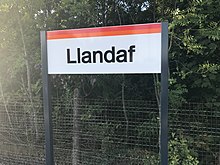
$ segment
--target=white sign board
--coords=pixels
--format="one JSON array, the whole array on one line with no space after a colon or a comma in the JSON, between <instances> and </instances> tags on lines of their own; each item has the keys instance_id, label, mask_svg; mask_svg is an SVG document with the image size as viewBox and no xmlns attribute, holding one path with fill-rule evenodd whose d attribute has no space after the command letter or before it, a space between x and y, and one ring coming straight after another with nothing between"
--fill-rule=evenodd
<instances>
[{"instance_id":1,"label":"white sign board","mask_svg":"<svg viewBox=\"0 0 220 165\"><path fill-rule=\"evenodd\" d=\"M161 23L156 23L154 24L146 24L136 25L120 26L96 28L75 29L69 30L47 31L47 43L48 65L48 74L101 74L124 73L161 73L161 27Z\"/></svg>"}]
</instances>

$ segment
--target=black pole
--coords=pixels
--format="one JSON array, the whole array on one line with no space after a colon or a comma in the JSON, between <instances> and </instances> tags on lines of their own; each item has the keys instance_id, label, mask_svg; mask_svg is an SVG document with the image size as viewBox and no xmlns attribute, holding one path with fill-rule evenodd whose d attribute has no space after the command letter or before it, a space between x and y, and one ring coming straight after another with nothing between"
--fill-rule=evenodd
<instances>
[{"instance_id":1,"label":"black pole","mask_svg":"<svg viewBox=\"0 0 220 165\"><path fill-rule=\"evenodd\" d=\"M161 103L160 110L160 157L161 165L168 165L168 23L166 22L162 22L162 34L161 47L162 45L161 54L162 54L161 61L161 96L160 105Z\"/></svg>"},{"instance_id":2,"label":"black pole","mask_svg":"<svg viewBox=\"0 0 220 165\"><path fill-rule=\"evenodd\" d=\"M46 158L46 165L54 165L53 145L53 138L52 123L51 104L50 85L48 73L48 68L47 49L47 38L46 31L41 31L41 47L42 65L42 70L43 88L43 99L44 115L45 133L45 138L46 146L45 144Z\"/></svg>"}]
</instances>

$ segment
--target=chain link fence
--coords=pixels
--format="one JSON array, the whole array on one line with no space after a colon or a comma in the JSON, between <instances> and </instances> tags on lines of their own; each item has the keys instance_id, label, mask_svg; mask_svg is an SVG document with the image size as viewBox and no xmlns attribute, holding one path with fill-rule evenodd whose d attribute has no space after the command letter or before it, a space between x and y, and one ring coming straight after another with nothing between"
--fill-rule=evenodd
<instances>
[{"instance_id":1,"label":"chain link fence","mask_svg":"<svg viewBox=\"0 0 220 165\"><path fill-rule=\"evenodd\" d=\"M74 165L78 164L87 165L155 165L159 164L159 112L157 102L151 101L119 100L103 100L79 99L76 97L71 99L53 99L53 112L54 154L56 164L61 165ZM220 165L220 108L219 104L186 103L169 109L169 164L182 164L186 165L190 164L213 165ZM17 164L38 165L45 164L45 148L43 117L42 99L36 97L32 100L22 97L12 98L0 98L0 165L19 165Z\"/></svg>"}]
</instances>

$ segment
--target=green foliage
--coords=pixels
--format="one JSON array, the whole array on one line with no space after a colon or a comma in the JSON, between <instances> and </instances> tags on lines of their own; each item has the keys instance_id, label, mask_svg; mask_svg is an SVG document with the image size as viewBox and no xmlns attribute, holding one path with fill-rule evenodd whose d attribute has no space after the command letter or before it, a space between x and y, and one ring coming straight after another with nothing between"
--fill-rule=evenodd
<instances>
[{"instance_id":1,"label":"green foliage","mask_svg":"<svg viewBox=\"0 0 220 165\"><path fill-rule=\"evenodd\" d=\"M177 84L186 87L188 94L184 97L188 99L186 100L215 102L215 101L219 100L219 86L217 85L220 81L219 76L219 52L220 50L218 46L220 43L219 33L220 29L219 21L219 17L218 13L220 4L218 1L212 0L206 0L200 1L194 0L188 3L184 1L177 4L176 8L173 12L173 19L170 25L172 46L170 50L171 70L172 72L171 77L176 80Z\"/></svg>"},{"instance_id":2,"label":"green foliage","mask_svg":"<svg viewBox=\"0 0 220 165\"><path fill-rule=\"evenodd\" d=\"M31 78L32 82L38 82L40 78L40 68L35 66L38 66L40 62L40 57L39 36L39 30L36 25L37 21L33 15L39 10L39 5L33 1L30 1L26 4L24 0L16 1L9 1L1 1L0 6L0 40L1 45L0 48L0 58L2 59L0 62L0 75L1 79L7 82L4 86L4 90L8 93L15 93L19 91L24 92L23 88L26 88L27 78L27 70L28 70L32 73ZM30 67L27 69L27 62ZM37 95L40 93L36 93Z\"/></svg>"},{"instance_id":3,"label":"green foliage","mask_svg":"<svg viewBox=\"0 0 220 165\"><path fill-rule=\"evenodd\" d=\"M188 91L185 85L178 84L176 81L176 79L170 79L170 86L171 86L169 90L169 98L170 108L174 108L181 107L182 104L186 102L186 100L184 96Z\"/></svg>"},{"instance_id":4,"label":"green foliage","mask_svg":"<svg viewBox=\"0 0 220 165\"><path fill-rule=\"evenodd\" d=\"M181 136L180 137L176 137L175 134L172 134L172 138L169 142L169 164L172 165L198 165L199 163L199 162L193 150L191 149L190 148L191 142L187 139Z\"/></svg>"},{"instance_id":5,"label":"green foliage","mask_svg":"<svg viewBox=\"0 0 220 165\"><path fill-rule=\"evenodd\" d=\"M23 88L27 82L25 59L29 61L30 66L32 88L38 87L38 89L33 89L34 94L39 95L40 90L38 85L40 77L40 54L39 31L44 28L49 29L59 29L116 25L153 22L163 20L169 20L170 38L170 81L170 100L172 105L179 104L187 100L200 101L209 101L214 102L219 100L220 92L219 86L220 82L219 69L219 48L220 40L219 17L218 13L220 6L219 2L214 0L208 0L176 1L174 4L171 0L165 2L159 0L155 1L151 0L147 1L141 0L136 1L130 0L116 0L118 1L102 0L95 1L93 0L57 0L49 2L32 0L27 2L24 0L17 1L5 0L0 2L0 17L1 21L0 26L0 39L1 63L0 75L2 80L6 81L4 88L7 92L18 91L23 92ZM121 90L122 76L102 75L104 76L94 76L95 83L92 83L90 78L80 78L60 76L55 76L53 85L56 89L56 95L65 92L66 89L61 82L69 81L68 87L70 91L77 86L82 89L81 93L87 97L97 97L121 99ZM129 99L136 98L141 99L145 98L150 99L155 99L155 94L151 76L140 75L140 77L132 75L125 75L125 98ZM27 57L24 56L24 51L19 23L19 18L23 29ZM81 86L82 79L84 79L83 84L88 88L93 90L86 90L86 94L83 94L82 84ZM150 92L144 91L143 89L149 90Z\"/></svg>"}]
</instances>

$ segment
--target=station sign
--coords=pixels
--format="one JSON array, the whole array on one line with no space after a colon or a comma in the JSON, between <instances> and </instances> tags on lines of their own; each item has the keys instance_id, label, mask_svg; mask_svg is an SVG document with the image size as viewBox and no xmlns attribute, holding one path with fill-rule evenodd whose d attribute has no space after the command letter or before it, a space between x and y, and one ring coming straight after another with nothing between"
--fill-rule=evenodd
<instances>
[{"instance_id":1,"label":"station sign","mask_svg":"<svg viewBox=\"0 0 220 165\"><path fill-rule=\"evenodd\" d=\"M162 40L161 42L162 23L154 23L150 24L145 24L133 25L119 26L95 28L89 28L65 30L47 31L47 45L48 67L48 74L118 74L123 73L127 74L138 73L161 73L161 48Z\"/></svg>"},{"instance_id":2,"label":"station sign","mask_svg":"<svg viewBox=\"0 0 220 165\"><path fill-rule=\"evenodd\" d=\"M160 163L162 165L168 165L168 83L168 23L166 22L159 23L132 25L108 27L94 28L74 29L68 30L46 31L41 31L41 44L42 66L43 90L44 124L45 122L45 136L46 164L50 165L54 165L53 141L52 114L50 83L49 74L113 74L160 73L161 77L160 114Z\"/></svg>"}]
</instances>

